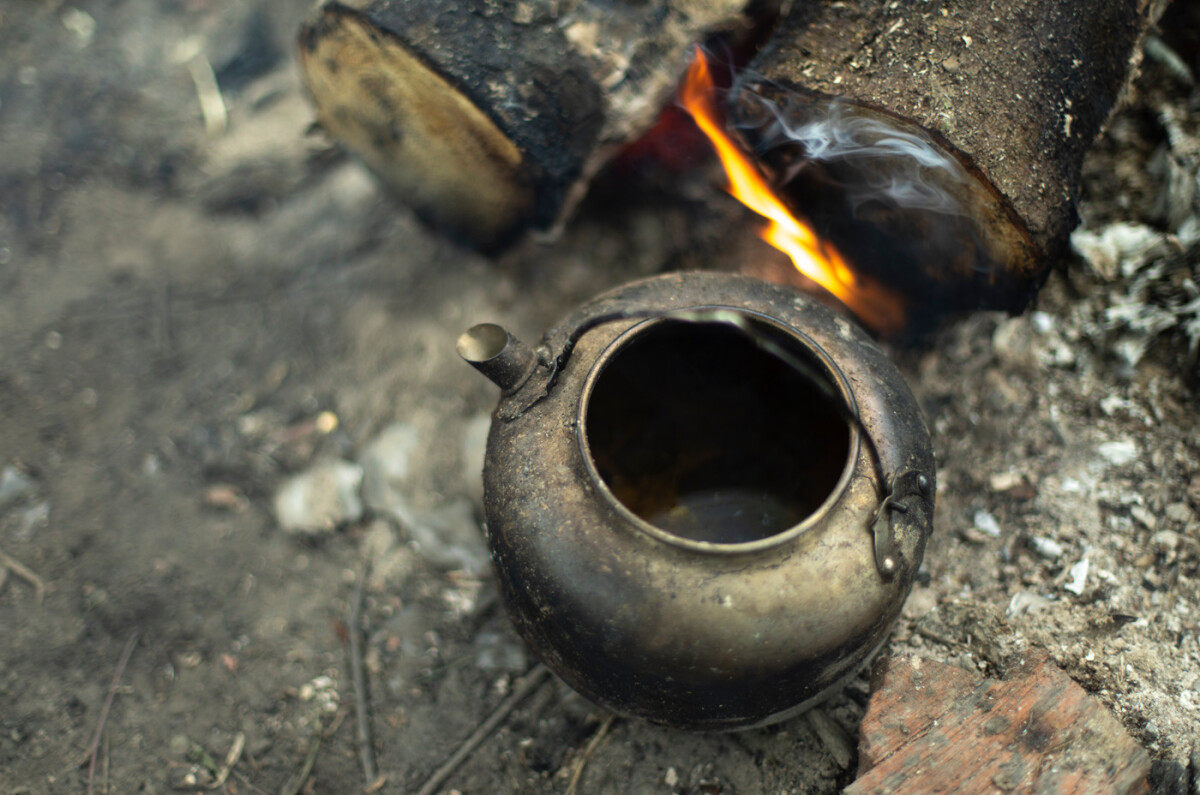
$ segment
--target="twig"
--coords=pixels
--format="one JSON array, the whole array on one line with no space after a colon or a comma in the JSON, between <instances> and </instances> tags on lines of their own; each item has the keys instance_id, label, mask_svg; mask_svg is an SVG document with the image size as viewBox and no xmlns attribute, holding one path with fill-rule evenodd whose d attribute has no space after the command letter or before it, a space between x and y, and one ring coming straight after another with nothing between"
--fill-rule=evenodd
<instances>
[{"instance_id":1,"label":"twig","mask_svg":"<svg viewBox=\"0 0 1200 795\"><path fill-rule=\"evenodd\" d=\"M368 568L365 564L360 572L349 608L347 624L349 662L355 695L356 731L362 770L366 786L371 788L379 779L375 757L369 707L369 696L362 644L361 614L363 601L363 588Z\"/></svg>"},{"instance_id":2,"label":"twig","mask_svg":"<svg viewBox=\"0 0 1200 795\"><path fill-rule=\"evenodd\" d=\"M844 770L849 768L854 758L854 744L840 724L831 718L822 706L817 706L805 713L805 720L840 769Z\"/></svg>"},{"instance_id":3,"label":"twig","mask_svg":"<svg viewBox=\"0 0 1200 795\"><path fill-rule=\"evenodd\" d=\"M294 777L287 782L281 790L281 795L297 795L308 779L313 769L323 738L323 729L319 712L315 716L307 751L301 767Z\"/></svg>"},{"instance_id":4,"label":"twig","mask_svg":"<svg viewBox=\"0 0 1200 795\"><path fill-rule=\"evenodd\" d=\"M206 132L211 137L219 137L226 131L228 124L228 112L210 61L203 52L198 52L186 64L197 94Z\"/></svg>"},{"instance_id":5,"label":"twig","mask_svg":"<svg viewBox=\"0 0 1200 795\"><path fill-rule=\"evenodd\" d=\"M503 722L524 700L534 693L549 676L549 669L539 663L525 676L521 685L488 717L430 777L418 791L416 795L434 795L438 789L453 773Z\"/></svg>"},{"instance_id":6,"label":"twig","mask_svg":"<svg viewBox=\"0 0 1200 795\"><path fill-rule=\"evenodd\" d=\"M26 581L34 587L38 601L41 602L43 598L45 590L45 585L43 580L29 568L2 551L0 551L0 565L7 569Z\"/></svg>"},{"instance_id":7,"label":"twig","mask_svg":"<svg viewBox=\"0 0 1200 795\"><path fill-rule=\"evenodd\" d=\"M217 773L216 779L206 787L211 790L217 789L223 786L228 778L233 768L239 761L245 745L245 733L239 732L235 737L220 769Z\"/></svg>"},{"instance_id":8,"label":"twig","mask_svg":"<svg viewBox=\"0 0 1200 795\"><path fill-rule=\"evenodd\" d=\"M581 757L576 765L565 795L574 795L585 768L611 727L615 719L615 715L609 714L589 741Z\"/></svg>"},{"instance_id":9,"label":"twig","mask_svg":"<svg viewBox=\"0 0 1200 795\"><path fill-rule=\"evenodd\" d=\"M135 629L127 641L108 691L97 725L95 733L90 747L87 786L87 795L93 795L94 789L94 777L98 750L107 719L121 679L134 649L140 632Z\"/></svg>"},{"instance_id":10,"label":"twig","mask_svg":"<svg viewBox=\"0 0 1200 795\"><path fill-rule=\"evenodd\" d=\"M257 786L245 775L234 769L231 774L248 787L261 795L268 795L264 790Z\"/></svg>"},{"instance_id":11,"label":"twig","mask_svg":"<svg viewBox=\"0 0 1200 795\"><path fill-rule=\"evenodd\" d=\"M349 710L344 708L339 708L332 723L324 729L324 739L330 739L335 735L347 717Z\"/></svg>"},{"instance_id":12,"label":"twig","mask_svg":"<svg viewBox=\"0 0 1200 795\"><path fill-rule=\"evenodd\" d=\"M914 631L919 635L933 641L950 648L959 648L957 649L969 648L967 645L932 630L920 626L916 626Z\"/></svg>"}]
</instances>

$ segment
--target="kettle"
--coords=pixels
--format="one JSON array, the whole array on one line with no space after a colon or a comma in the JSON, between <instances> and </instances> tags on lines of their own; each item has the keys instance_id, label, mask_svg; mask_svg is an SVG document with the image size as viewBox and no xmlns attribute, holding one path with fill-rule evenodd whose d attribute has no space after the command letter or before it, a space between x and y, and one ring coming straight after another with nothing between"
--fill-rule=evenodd
<instances>
[{"instance_id":1,"label":"kettle","mask_svg":"<svg viewBox=\"0 0 1200 795\"><path fill-rule=\"evenodd\" d=\"M519 633L547 666L580 694L616 712L690 730L730 730L764 725L799 713L840 688L882 645L911 587L932 527L936 475L930 437L917 404L899 371L875 343L846 317L795 290L732 274L682 271L620 286L582 305L532 348L493 323L477 325L458 338L458 353L503 390L490 429L484 468L486 534L504 603Z\"/></svg>"}]
</instances>

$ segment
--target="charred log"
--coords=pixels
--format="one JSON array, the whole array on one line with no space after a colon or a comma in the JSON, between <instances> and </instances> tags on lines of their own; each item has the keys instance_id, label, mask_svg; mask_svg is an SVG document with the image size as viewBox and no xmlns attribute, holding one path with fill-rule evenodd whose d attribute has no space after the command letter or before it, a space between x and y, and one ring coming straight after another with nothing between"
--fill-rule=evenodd
<instances>
[{"instance_id":1,"label":"charred log","mask_svg":"<svg viewBox=\"0 0 1200 795\"><path fill-rule=\"evenodd\" d=\"M1019 310L1028 303L1077 222L1076 206L1084 154L1105 123L1125 84L1143 32L1164 4L1158 0L931 0L865 0L853 3L813 0L795 5L769 45L747 68L729 96L732 123L771 169L783 194L859 268L906 295L918 320L923 308L940 311L981 307Z\"/></svg>"},{"instance_id":2,"label":"charred log","mask_svg":"<svg viewBox=\"0 0 1200 795\"><path fill-rule=\"evenodd\" d=\"M622 145L650 126L685 68L692 45L710 31L735 21L747 0L669 0L653 3L611 3L600 0L377 0L365 3L324 2L300 34L301 61L321 127L352 150L423 216L485 250L498 251L526 228L552 228L577 201L588 178Z\"/></svg>"}]
</instances>

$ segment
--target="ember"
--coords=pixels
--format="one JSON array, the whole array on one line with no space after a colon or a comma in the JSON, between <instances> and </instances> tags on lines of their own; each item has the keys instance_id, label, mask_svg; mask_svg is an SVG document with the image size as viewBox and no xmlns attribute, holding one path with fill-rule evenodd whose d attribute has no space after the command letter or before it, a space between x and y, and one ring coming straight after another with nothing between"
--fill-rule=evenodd
<instances>
[{"instance_id":1,"label":"ember","mask_svg":"<svg viewBox=\"0 0 1200 795\"><path fill-rule=\"evenodd\" d=\"M870 328L882 334L895 333L905 326L905 310L901 299L878 283L857 275L829 242L819 238L810 225L789 210L775 194L758 168L722 129L721 116L714 104L714 86L704 53L697 51L680 94L681 102L713 144L729 178L729 192L748 207L768 219L770 223L760 234L765 241L788 255L796 269L836 297Z\"/></svg>"}]
</instances>

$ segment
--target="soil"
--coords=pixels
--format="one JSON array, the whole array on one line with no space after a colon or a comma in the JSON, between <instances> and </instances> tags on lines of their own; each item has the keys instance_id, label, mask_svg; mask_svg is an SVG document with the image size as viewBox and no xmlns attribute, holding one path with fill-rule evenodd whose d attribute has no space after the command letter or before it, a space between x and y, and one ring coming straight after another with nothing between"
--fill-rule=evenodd
<instances>
[{"instance_id":1,"label":"soil","mask_svg":"<svg viewBox=\"0 0 1200 795\"><path fill-rule=\"evenodd\" d=\"M272 496L288 476L328 457L355 460L382 431L401 422L415 434L408 478L414 516L468 501L478 524L478 434L497 392L455 356L455 337L474 322L497 321L530 341L570 308L604 288L669 268L746 267L773 256L752 235L756 222L715 188L716 172L608 174L564 233L491 262L428 230L389 199L359 164L314 132L293 56L293 38L310 1L144 0L75 6L50 0L4 7L0 28L0 549L12 562L0 574L0 793L199 791L240 744L237 762L216 792L362 792L346 640L356 581L369 557L362 621L381 792L413 791L518 685L534 662L510 628L489 573L446 562L473 559L477 538L443 555L403 524L373 515L331 531L285 533L274 519ZM1197 355L1190 334L1200 252L1195 246L1197 127L1188 85L1155 59L1089 160L1082 212L1085 228L1100 236L1121 224L1142 224L1154 238L1145 250L1060 262L1032 313L1014 318L988 313L952 319L935 336L892 350L927 412L939 459L939 507L922 575L884 654L915 651L993 676L1027 646L1042 647L1149 748L1162 775L1200 765L1200 431L1196 418ZM856 729L869 693L865 675L814 714L748 733L691 734L615 719L552 679L537 689L445 783L460 792L833 792L854 779Z\"/></svg>"}]
</instances>

